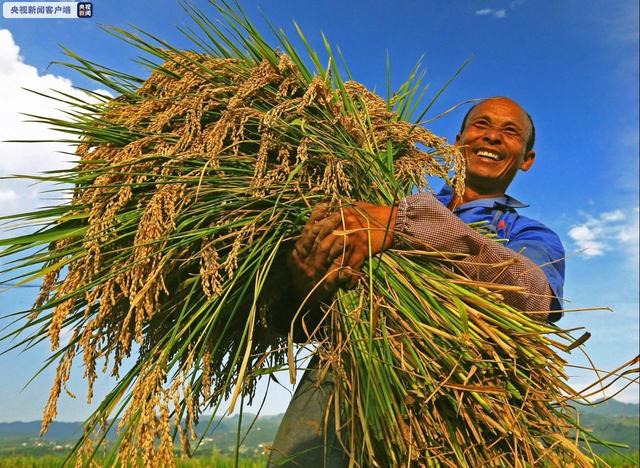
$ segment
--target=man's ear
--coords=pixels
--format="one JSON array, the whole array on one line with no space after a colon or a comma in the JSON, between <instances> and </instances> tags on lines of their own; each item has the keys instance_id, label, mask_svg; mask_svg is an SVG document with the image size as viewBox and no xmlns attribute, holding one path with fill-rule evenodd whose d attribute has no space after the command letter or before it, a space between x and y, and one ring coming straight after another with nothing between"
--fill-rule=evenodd
<instances>
[{"instance_id":1,"label":"man's ear","mask_svg":"<svg viewBox=\"0 0 640 468\"><path fill-rule=\"evenodd\" d=\"M455 142L454 145L455 147L459 147L460 145L461 134L457 134L455 138Z\"/></svg>"},{"instance_id":2,"label":"man's ear","mask_svg":"<svg viewBox=\"0 0 640 468\"><path fill-rule=\"evenodd\" d=\"M520 170L525 171L525 172L529 170L533 164L535 160L535 151L533 150L529 150L525 155L522 162L520 166Z\"/></svg>"}]
</instances>

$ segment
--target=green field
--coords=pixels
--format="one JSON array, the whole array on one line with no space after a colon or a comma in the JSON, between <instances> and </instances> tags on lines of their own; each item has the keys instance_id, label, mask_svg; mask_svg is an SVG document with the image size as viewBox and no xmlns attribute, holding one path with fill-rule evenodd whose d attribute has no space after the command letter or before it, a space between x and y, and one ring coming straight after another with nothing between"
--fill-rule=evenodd
<instances>
[{"instance_id":1,"label":"green field","mask_svg":"<svg viewBox=\"0 0 640 468\"><path fill-rule=\"evenodd\" d=\"M38 437L40 421L24 423L0 423L0 468L16 468L27 467L40 468L61 466L82 431L82 423L70 423L54 422L45 438ZM603 446L592 445L593 449L602 456L608 466L625 467L639 467L638 453L640 449L638 404L625 404L613 400L591 407L578 407L580 414L580 425L603 440L625 444L630 448L619 449L620 456ZM238 418L234 416L217 421L210 427L208 418L203 418L197 428L197 434L205 434L195 457L191 459L176 458L176 466L185 468L195 467L235 467L235 446L237 439ZM280 422L282 415L262 416L256 418L252 415L245 415L242 427L243 444L240 449L239 468L254 468L266 466L266 450L273 440ZM113 441L113 435L109 435L108 439Z\"/></svg>"},{"instance_id":2,"label":"green field","mask_svg":"<svg viewBox=\"0 0 640 468\"><path fill-rule=\"evenodd\" d=\"M0 457L0 468L49 468L61 466L65 458L61 455L29 456L16 456ZM235 460L233 456L217 455L216 456L198 457L191 459L176 459L176 465L180 468L230 468L235 466ZM605 461L609 466L616 467L635 467L639 466L639 459L638 452L632 455L625 457L617 455L608 455L603 457ZM238 467L241 468L261 468L266 466L266 457L250 458L240 457ZM66 466L73 466L73 464L69 464ZM599 466L607 466L603 464Z\"/></svg>"},{"instance_id":3,"label":"green field","mask_svg":"<svg viewBox=\"0 0 640 468\"><path fill-rule=\"evenodd\" d=\"M0 457L0 468L47 468L60 467L66 458L62 455L31 456L25 455L23 456L14 456ZM176 466L180 468L231 468L235 466L235 458L231 456L218 455L207 457L199 457L192 459L176 459ZM238 467L241 468L261 468L266 466L266 457L256 458L248 458L240 457ZM74 463L69 463L65 466L74 466Z\"/></svg>"}]
</instances>

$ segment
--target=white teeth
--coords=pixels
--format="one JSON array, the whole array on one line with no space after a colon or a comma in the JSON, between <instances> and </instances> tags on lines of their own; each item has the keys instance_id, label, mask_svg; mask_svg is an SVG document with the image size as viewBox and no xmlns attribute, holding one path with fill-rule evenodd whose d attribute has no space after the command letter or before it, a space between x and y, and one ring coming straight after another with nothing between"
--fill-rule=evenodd
<instances>
[{"instance_id":1,"label":"white teeth","mask_svg":"<svg viewBox=\"0 0 640 468\"><path fill-rule=\"evenodd\" d=\"M477 155L481 157L488 158L494 160L499 160L499 155L496 154L488 151L482 150L477 152Z\"/></svg>"}]
</instances>

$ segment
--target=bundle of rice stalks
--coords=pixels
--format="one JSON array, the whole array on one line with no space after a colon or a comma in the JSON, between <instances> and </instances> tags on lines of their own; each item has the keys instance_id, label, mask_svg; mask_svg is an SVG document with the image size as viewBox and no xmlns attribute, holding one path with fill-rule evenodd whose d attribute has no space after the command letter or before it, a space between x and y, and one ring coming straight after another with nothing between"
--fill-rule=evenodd
<instances>
[{"instance_id":1,"label":"bundle of rice stalks","mask_svg":"<svg viewBox=\"0 0 640 468\"><path fill-rule=\"evenodd\" d=\"M70 376L73 362L82 359L90 402L99 364L119 381L86 423L85 444L116 423L121 433L111 462L172 466L176 440L187 454L195 437L193 426L203 411L233 410L239 399L252 403L257 379L287 365L295 367L291 343L273 331L272 311L282 306L288 280L286 257L314 205L324 200L343 207L357 200L390 205L417 187L425 190L426 174L462 188L460 154L443 139L410 122L420 100L422 75L417 71L386 101L354 81L343 81L328 44L329 64L325 69L300 32L314 70L309 69L281 30L273 30L281 49L272 48L237 8L214 3L227 24L220 28L198 10L188 10L202 31L189 34L199 51L181 51L143 32L112 31L154 57L148 79L127 75L81 58L69 65L119 94L115 99L89 103L58 96L77 109L67 120L40 119L67 133L81 136L75 168L46 175L43 179L74 187L69 203L14 217L42 225L36 233L4 240L3 256L22 255L16 266L23 281L44 280L38 299L18 332L25 335L17 346L34 344L48 337L53 351L49 363L58 362L57 374L43 418L43 433L56 415L57 399ZM502 303L500 297L453 273L444 258L432 253L391 251L366 263L363 276L355 290L340 293L323 311L326 318L308 338L315 346L322 367L339 381L334 395L341 441L357 466L390 466L409 464L476 466L570 462L583 467L591 462L566 435L573 423L562 409L568 389L561 359L553 349L565 346L551 338L557 330ZM136 362L121 376L121 362L133 354ZM67 340L60 339L62 329L69 331Z\"/></svg>"}]
</instances>

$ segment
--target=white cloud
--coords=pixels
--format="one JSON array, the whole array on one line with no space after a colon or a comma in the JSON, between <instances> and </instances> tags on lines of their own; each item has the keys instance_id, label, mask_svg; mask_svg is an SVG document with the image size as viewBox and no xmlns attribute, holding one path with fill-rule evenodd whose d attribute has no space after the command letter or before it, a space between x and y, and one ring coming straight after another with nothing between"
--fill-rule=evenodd
<instances>
[{"instance_id":1,"label":"white cloud","mask_svg":"<svg viewBox=\"0 0 640 468\"><path fill-rule=\"evenodd\" d=\"M495 17L501 19L505 17L506 17L507 12L506 9L501 9L494 11L494 13L493 13Z\"/></svg>"},{"instance_id":2,"label":"white cloud","mask_svg":"<svg viewBox=\"0 0 640 468\"><path fill-rule=\"evenodd\" d=\"M610 222L619 221L623 220L625 217L624 213L620 210L619 209L609 212L602 213L600 216L601 220L606 222Z\"/></svg>"},{"instance_id":3,"label":"white cloud","mask_svg":"<svg viewBox=\"0 0 640 468\"><path fill-rule=\"evenodd\" d=\"M480 10L476 10L476 15L481 16L488 16L490 15L494 17L494 18L501 19L507 16L507 9L503 8L496 10L492 8L483 8Z\"/></svg>"},{"instance_id":4,"label":"white cloud","mask_svg":"<svg viewBox=\"0 0 640 468\"><path fill-rule=\"evenodd\" d=\"M7 143L6 140L54 140L68 137L52 130L45 125L32 122L24 122L30 118L20 114L32 114L42 116L63 118L68 106L25 90L27 88L49 96L53 95L52 89L86 99L86 95L82 92L74 89L69 79L51 74L39 74L36 68L26 63L20 53L20 49L9 30L0 29L0 115L0 178L16 174L36 174L44 171L68 167L73 164L73 157L62 152L73 153L73 146L65 143ZM33 209L37 206L49 204L42 193L44 188L42 185L33 185L32 181L0 179L0 215Z\"/></svg>"},{"instance_id":5,"label":"white cloud","mask_svg":"<svg viewBox=\"0 0 640 468\"><path fill-rule=\"evenodd\" d=\"M507 14L507 10L505 9L496 9L486 8L484 9L477 10L476 9L475 14L479 16L488 16L490 15L498 19L500 19L505 18Z\"/></svg>"},{"instance_id":6,"label":"white cloud","mask_svg":"<svg viewBox=\"0 0 640 468\"><path fill-rule=\"evenodd\" d=\"M18 194L13 190L9 189L0 189L0 202L4 202L16 200L18 198Z\"/></svg>"},{"instance_id":7,"label":"white cloud","mask_svg":"<svg viewBox=\"0 0 640 468\"><path fill-rule=\"evenodd\" d=\"M602 255L610 251L619 251L629 256L631 260L637 264L639 236L639 210L637 206L629 209L617 209L594 215L588 214L585 221L575 225L569 230L568 234L579 250L584 250L583 254L588 258Z\"/></svg>"},{"instance_id":8,"label":"white cloud","mask_svg":"<svg viewBox=\"0 0 640 468\"><path fill-rule=\"evenodd\" d=\"M618 232L617 237L618 241L625 243L638 243L638 226L636 225L635 227L631 226L624 227Z\"/></svg>"},{"instance_id":9,"label":"white cloud","mask_svg":"<svg viewBox=\"0 0 640 468\"><path fill-rule=\"evenodd\" d=\"M474 11L477 16L492 16L497 19L502 19L506 17L509 10L514 10L525 3L527 0L512 0L509 4L508 8L495 9L491 8L485 8Z\"/></svg>"},{"instance_id":10,"label":"white cloud","mask_svg":"<svg viewBox=\"0 0 640 468\"><path fill-rule=\"evenodd\" d=\"M605 244L596 240L597 235L594 229L585 224L581 225L575 226L569 230L569 236L576 242L580 250L584 250L584 254L589 257L603 255L606 248Z\"/></svg>"}]
</instances>

